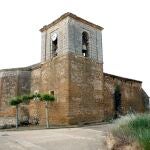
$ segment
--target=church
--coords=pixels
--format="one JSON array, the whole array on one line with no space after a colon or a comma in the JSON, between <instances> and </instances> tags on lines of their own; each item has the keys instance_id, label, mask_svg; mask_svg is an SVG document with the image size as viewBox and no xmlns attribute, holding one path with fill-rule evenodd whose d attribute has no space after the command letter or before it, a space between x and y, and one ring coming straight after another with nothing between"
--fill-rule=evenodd
<instances>
[{"instance_id":1,"label":"church","mask_svg":"<svg viewBox=\"0 0 150 150\"><path fill-rule=\"evenodd\" d=\"M129 112L142 112L146 111L148 96L142 87L142 82L140 81L122 77L106 73L103 72L103 59L102 36L103 27L90 22L71 13L66 13L51 23L42 27L40 30L41 34L41 59L40 63L26 67L0 70L0 118L15 117L15 109L9 105L9 99L14 96L37 93L49 93L55 95L55 101L49 105L49 123L56 125L63 125L88 123L99 122L103 121L109 118L113 117L117 114L123 115ZM20 105L20 119L27 118L37 118L40 124L45 124L45 110L43 102L32 100L29 105Z\"/></svg>"}]
</instances>

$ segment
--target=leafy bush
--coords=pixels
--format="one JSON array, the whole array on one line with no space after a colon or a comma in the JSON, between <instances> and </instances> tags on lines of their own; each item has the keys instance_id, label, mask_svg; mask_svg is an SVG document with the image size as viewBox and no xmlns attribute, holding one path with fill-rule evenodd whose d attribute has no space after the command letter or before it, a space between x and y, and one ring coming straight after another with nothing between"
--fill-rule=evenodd
<instances>
[{"instance_id":1,"label":"leafy bush","mask_svg":"<svg viewBox=\"0 0 150 150\"><path fill-rule=\"evenodd\" d=\"M29 104L30 100L30 96L26 95L23 95L22 98L22 102L26 104Z\"/></svg>"},{"instance_id":2,"label":"leafy bush","mask_svg":"<svg viewBox=\"0 0 150 150\"><path fill-rule=\"evenodd\" d=\"M22 104L22 98L20 97L15 97L11 99L9 103L11 104L9 105L15 106L20 104L21 102Z\"/></svg>"},{"instance_id":3,"label":"leafy bush","mask_svg":"<svg viewBox=\"0 0 150 150\"><path fill-rule=\"evenodd\" d=\"M48 94L43 94L41 97L42 100L47 101L54 101L55 99L56 98L52 95Z\"/></svg>"},{"instance_id":4,"label":"leafy bush","mask_svg":"<svg viewBox=\"0 0 150 150\"><path fill-rule=\"evenodd\" d=\"M41 98L41 94L37 93L38 94L33 94L33 98Z\"/></svg>"},{"instance_id":5,"label":"leafy bush","mask_svg":"<svg viewBox=\"0 0 150 150\"><path fill-rule=\"evenodd\" d=\"M136 115L128 115L119 119L115 122L115 125L112 131L112 134L117 137L123 142L126 143L130 143L134 141L138 141L142 148L143 146L144 150L149 150L150 146L150 114L138 114Z\"/></svg>"}]
</instances>

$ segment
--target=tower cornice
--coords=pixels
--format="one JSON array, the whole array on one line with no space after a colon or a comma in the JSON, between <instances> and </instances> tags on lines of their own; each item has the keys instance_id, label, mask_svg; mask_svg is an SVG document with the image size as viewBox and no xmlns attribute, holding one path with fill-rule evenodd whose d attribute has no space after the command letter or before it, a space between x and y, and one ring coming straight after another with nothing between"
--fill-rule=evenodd
<instances>
[{"instance_id":1,"label":"tower cornice","mask_svg":"<svg viewBox=\"0 0 150 150\"><path fill-rule=\"evenodd\" d=\"M80 17L79 17L72 13L68 12L64 14L57 19L55 20L51 23L42 27L40 30L42 32L48 29L61 21L67 17L70 17L78 21L93 27L100 30L103 30L104 28L100 26L86 20Z\"/></svg>"}]
</instances>

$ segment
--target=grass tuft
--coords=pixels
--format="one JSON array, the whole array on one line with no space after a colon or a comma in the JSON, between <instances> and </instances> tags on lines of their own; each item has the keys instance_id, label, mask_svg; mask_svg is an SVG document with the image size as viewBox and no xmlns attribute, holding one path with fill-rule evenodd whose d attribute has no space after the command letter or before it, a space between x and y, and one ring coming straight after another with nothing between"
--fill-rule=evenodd
<instances>
[{"instance_id":1,"label":"grass tuft","mask_svg":"<svg viewBox=\"0 0 150 150\"><path fill-rule=\"evenodd\" d=\"M143 146L144 150L150 150L150 114L129 114L129 115L122 117L121 118L116 120L114 126L113 131L112 129L112 134L120 139L121 142L126 143L131 143L135 141L138 141L142 148Z\"/></svg>"}]
</instances>

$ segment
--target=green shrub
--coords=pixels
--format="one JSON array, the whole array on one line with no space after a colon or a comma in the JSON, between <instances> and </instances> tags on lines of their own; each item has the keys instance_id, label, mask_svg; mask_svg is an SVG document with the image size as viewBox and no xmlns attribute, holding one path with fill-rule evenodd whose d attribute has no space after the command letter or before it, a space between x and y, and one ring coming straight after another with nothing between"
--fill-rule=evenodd
<instances>
[{"instance_id":1,"label":"green shrub","mask_svg":"<svg viewBox=\"0 0 150 150\"><path fill-rule=\"evenodd\" d=\"M26 104L28 104L30 101L30 96L28 95L23 95L22 98L22 102Z\"/></svg>"},{"instance_id":2,"label":"green shrub","mask_svg":"<svg viewBox=\"0 0 150 150\"><path fill-rule=\"evenodd\" d=\"M33 93L32 98L35 98L35 100L41 100L41 94L37 93L38 94L34 94Z\"/></svg>"},{"instance_id":3,"label":"green shrub","mask_svg":"<svg viewBox=\"0 0 150 150\"><path fill-rule=\"evenodd\" d=\"M9 105L15 106L20 104L21 102L22 104L22 98L20 97L15 97L11 99L9 103L11 104Z\"/></svg>"},{"instance_id":4,"label":"green shrub","mask_svg":"<svg viewBox=\"0 0 150 150\"><path fill-rule=\"evenodd\" d=\"M56 98L52 95L48 94L43 94L41 97L42 100L47 101L54 101L55 99Z\"/></svg>"}]
</instances>

